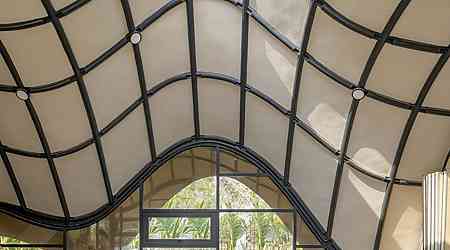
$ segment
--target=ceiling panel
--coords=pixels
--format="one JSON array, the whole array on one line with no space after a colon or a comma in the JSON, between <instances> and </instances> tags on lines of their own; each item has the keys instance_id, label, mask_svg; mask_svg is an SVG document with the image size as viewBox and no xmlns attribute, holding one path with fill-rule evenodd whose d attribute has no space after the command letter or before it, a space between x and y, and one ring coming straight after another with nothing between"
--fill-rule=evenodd
<instances>
[{"instance_id":1,"label":"ceiling panel","mask_svg":"<svg viewBox=\"0 0 450 250\"><path fill-rule=\"evenodd\" d=\"M386 184L380 181L372 179L352 169L346 164L343 172L338 200L336 208L336 212L334 220L333 237L343 249L372 249L376 233L385 192ZM362 227L361 221L364 223Z\"/></svg>"},{"instance_id":2,"label":"ceiling panel","mask_svg":"<svg viewBox=\"0 0 450 250\"><path fill-rule=\"evenodd\" d=\"M80 66L85 66L96 58L128 33L124 16L120 1L96 0L90 2L70 15L62 18L61 22L64 28L71 46ZM90 46L85 46L87 41Z\"/></svg>"},{"instance_id":3,"label":"ceiling panel","mask_svg":"<svg viewBox=\"0 0 450 250\"><path fill-rule=\"evenodd\" d=\"M258 98L251 94L247 94L246 103L246 107L245 140L245 144L269 161L282 175L283 175L286 150L288 128L289 122L288 118Z\"/></svg>"},{"instance_id":4,"label":"ceiling panel","mask_svg":"<svg viewBox=\"0 0 450 250\"><path fill-rule=\"evenodd\" d=\"M195 28L197 61L198 71L208 71L222 73L239 78L240 72L240 57L241 35L241 11L225 1L207 0L199 0L194 2ZM217 54L227 56L216 56Z\"/></svg>"},{"instance_id":5,"label":"ceiling panel","mask_svg":"<svg viewBox=\"0 0 450 250\"><path fill-rule=\"evenodd\" d=\"M176 7L165 14L142 32L141 49L143 63L147 85L148 89L152 87L166 79L181 73L188 72L190 68L188 40L187 35L187 21L186 8L185 4L181 4ZM142 1L133 1L136 2L144 2ZM146 1L150 3L154 1ZM169 30L172 32L167 32Z\"/></svg>"},{"instance_id":6,"label":"ceiling panel","mask_svg":"<svg viewBox=\"0 0 450 250\"><path fill-rule=\"evenodd\" d=\"M239 113L240 91L239 87L226 82L209 79L201 79L198 80L199 92L199 112L201 133L206 135L219 136L225 137L234 141L238 141L239 133Z\"/></svg>"},{"instance_id":7,"label":"ceiling panel","mask_svg":"<svg viewBox=\"0 0 450 250\"><path fill-rule=\"evenodd\" d=\"M92 145L74 154L54 159L55 163L62 187L66 194L66 198L70 213L73 216L78 216L83 215L92 211L107 203L106 189L103 180L100 166L96 150L94 145Z\"/></svg>"},{"instance_id":8,"label":"ceiling panel","mask_svg":"<svg viewBox=\"0 0 450 250\"><path fill-rule=\"evenodd\" d=\"M98 127L103 128L129 106L135 101L141 97L141 95L136 67L131 46L126 46L116 53L107 61L102 64L95 70L85 76L85 82L92 104L93 110L97 119Z\"/></svg>"},{"instance_id":9,"label":"ceiling panel","mask_svg":"<svg viewBox=\"0 0 450 250\"><path fill-rule=\"evenodd\" d=\"M337 160L333 155L322 146L314 140L300 128L295 128L292 160L290 170L290 181L297 192L325 228L327 224L332 192L336 174Z\"/></svg>"},{"instance_id":10,"label":"ceiling panel","mask_svg":"<svg viewBox=\"0 0 450 250\"><path fill-rule=\"evenodd\" d=\"M294 85L295 71L297 63L297 54L293 52L277 40L260 25L252 20L249 23L249 37L248 72L248 83L264 93L268 95L285 107L289 109Z\"/></svg>"}]
</instances>

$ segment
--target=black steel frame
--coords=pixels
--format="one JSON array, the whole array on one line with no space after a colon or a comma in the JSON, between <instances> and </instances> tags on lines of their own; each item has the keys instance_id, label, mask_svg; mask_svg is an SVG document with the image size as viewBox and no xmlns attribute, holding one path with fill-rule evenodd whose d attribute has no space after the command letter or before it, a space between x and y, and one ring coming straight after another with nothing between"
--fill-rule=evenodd
<instances>
[{"instance_id":1,"label":"black steel frame","mask_svg":"<svg viewBox=\"0 0 450 250\"><path fill-rule=\"evenodd\" d=\"M92 138L62 151L51 151L37 114L30 99L24 101L29 112L43 148L43 152L33 152L11 147L0 143L0 154L17 196L20 206L0 203L0 210L29 222L60 230L85 226L93 223L104 217L142 183L142 179L149 174L169 156L189 145L213 145L233 150L252 158L256 166L271 169L267 172L272 178L282 181L278 184L295 200L296 209L304 212L299 213L318 238L325 242L333 242L331 237L343 166L348 166L372 178L387 183L387 187L376 237L373 249L379 249L385 217L394 185L406 185L421 186L420 181L397 178L397 173L406 143L417 117L421 113L450 117L450 110L422 105L433 84L449 57L450 45L446 47L397 37L389 35L410 1L401 0L382 32L374 31L351 20L336 10L325 0L310 0L310 8L304 29L305 33L300 47L279 32L250 6L248 0L240 1L228 0L224 1L242 9L241 64L241 74L239 79L219 73L198 71L196 61L193 0L171 0L138 25L134 24L131 11L127 0L121 0L125 18L129 32L110 48L84 67L79 66L60 21L64 17L88 4L91 0L77 0L56 12L49 0L41 0L48 16L14 23L0 24L0 31L14 31L51 23L56 31L72 68L74 74L59 81L26 87L23 83L5 46L0 42L1 54L17 86L0 84L0 92L14 92L22 90L30 94L49 91L77 82L92 132ZM305 61L339 85L348 89L363 88L367 97L411 112L401 136L389 176L381 176L362 168L346 154L359 101L353 100L348 116L343 141L340 149L336 149L316 132L311 126L296 115L302 69ZM182 3L186 3L190 65L190 71L168 78L149 90L146 88L142 58L138 44L132 45L141 92L141 96L103 129L98 128L83 77L102 63L127 44L132 33L141 32L166 13ZM323 229L313 215L290 186L289 180L295 125L302 129L338 159L338 165L329 216L327 230ZM247 82L248 28L250 17L293 52L298 54L294 91L289 110ZM377 40L357 85L344 78L313 57L307 50L310 31L313 27L314 14L319 9L345 27L367 38ZM379 54L386 43L396 46L441 55L438 61L423 86L415 103L407 102L364 88ZM110 131L141 104L143 104L152 161L114 196L112 192L101 142L101 137ZM93 212L79 217L71 217L53 160L79 151L94 143L99 159L109 203ZM148 99L165 87L185 79L191 79L194 115L193 119L195 131L194 137L180 141L159 155L156 154L154 136ZM285 171L282 175L274 170L272 166L245 145L245 111L246 97L248 93L253 94L289 118L289 125L285 165ZM197 81L198 77L219 80L240 87L240 113L239 142L233 142L220 138L203 136L200 129L198 103L198 88ZM28 208L8 157L8 153L31 157L47 159L52 176L64 214L64 218L40 213Z\"/></svg>"},{"instance_id":2,"label":"black steel frame","mask_svg":"<svg viewBox=\"0 0 450 250\"><path fill-rule=\"evenodd\" d=\"M220 147L211 147L211 159L200 157L202 156L185 156L181 155L176 157L184 158L199 159L212 163L214 168L215 185L215 208L195 209L190 208L182 209L149 208L142 206L140 208L140 232L141 238L140 249L151 247L166 247L189 248L198 247L219 249L220 245L219 231L220 227L219 220L220 213L262 213L266 212L275 213L287 213L292 214L292 249L301 248L322 248L323 246L319 244L297 244L297 222L297 214L295 208L269 208L265 209L251 208L222 208L220 204L220 198L221 194L220 181L221 177L270 177L255 166L255 172L240 172L236 169L235 172L225 172L221 169L227 166L221 162L220 154L226 152ZM210 218L211 237L207 240L196 240L148 239L147 235L149 228L149 219L159 217L183 217L192 218L196 217L205 218ZM144 201L144 191L141 185L139 192L142 193L140 203ZM260 181L257 178L256 182Z\"/></svg>"}]
</instances>

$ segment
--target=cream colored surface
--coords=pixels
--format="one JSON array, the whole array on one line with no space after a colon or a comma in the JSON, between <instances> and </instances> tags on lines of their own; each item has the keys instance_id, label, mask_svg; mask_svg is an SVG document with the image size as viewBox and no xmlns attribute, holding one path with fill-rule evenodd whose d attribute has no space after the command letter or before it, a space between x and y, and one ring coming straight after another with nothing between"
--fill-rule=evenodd
<instances>
[{"instance_id":1,"label":"cream colored surface","mask_svg":"<svg viewBox=\"0 0 450 250\"><path fill-rule=\"evenodd\" d=\"M186 7L184 2L168 12L160 19L155 22L142 32L141 49L143 63L145 70L145 75L148 89L152 87L164 80L178 74L190 71L190 67L187 30L187 22ZM134 2L136 4L146 2L141 0L139 1L130 1L130 4ZM156 1L145 1L150 4Z\"/></svg>"},{"instance_id":2,"label":"cream colored surface","mask_svg":"<svg viewBox=\"0 0 450 250\"><path fill-rule=\"evenodd\" d=\"M84 66L92 61L109 48L128 33L124 16L120 1L99 0L95 0L86 5L73 13L61 19L61 22L66 32L69 41L80 66Z\"/></svg>"},{"instance_id":3,"label":"cream colored surface","mask_svg":"<svg viewBox=\"0 0 450 250\"><path fill-rule=\"evenodd\" d=\"M3 59L4 58L0 58L0 83L5 85L9 85L16 86L16 85L10 73L6 64Z\"/></svg>"},{"instance_id":4,"label":"cream colored surface","mask_svg":"<svg viewBox=\"0 0 450 250\"><path fill-rule=\"evenodd\" d=\"M248 78L248 83L272 98L288 109L290 108L290 101L292 96L295 74L295 68L297 64L297 55L277 40L260 25L251 19L249 26Z\"/></svg>"},{"instance_id":5,"label":"cream colored surface","mask_svg":"<svg viewBox=\"0 0 450 250\"><path fill-rule=\"evenodd\" d=\"M303 68L298 104L297 116L310 125L318 134L332 145L335 149L339 149L342 141L346 121L351 102L351 91L339 86L326 76L322 74L307 63L306 62Z\"/></svg>"},{"instance_id":6,"label":"cream colored surface","mask_svg":"<svg viewBox=\"0 0 450 250\"><path fill-rule=\"evenodd\" d=\"M384 227L380 250L390 250L394 249L403 250L420 250L422 243L422 198L421 187L416 187L394 186L389 207L388 209Z\"/></svg>"},{"instance_id":7,"label":"cream colored surface","mask_svg":"<svg viewBox=\"0 0 450 250\"><path fill-rule=\"evenodd\" d=\"M318 8L314 21L311 33L310 40L308 47L310 54L326 66L345 78L355 83L358 82L365 64L375 43L374 41L357 34L338 23Z\"/></svg>"},{"instance_id":8,"label":"cream colored surface","mask_svg":"<svg viewBox=\"0 0 450 250\"><path fill-rule=\"evenodd\" d=\"M261 100L257 98L252 94L248 94L246 100L246 113L245 136L245 144L269 161L279 172L280 174L284 174L284 163L286 151L287 137L288 126L289 120L276 110Z\"/></svg>"},{"instance_id":9,"label":"cream colored surface","mask_svg":"<svg viewBox=\"0 0 450 250\"><path fill-rule=\"evenodd\" d=\"M132 11L134 21L136 25L141 23L143 21L150 16L162 6L169 1L167 0L150 0L152 1L144 0L131 0L133 1L128 1L131 9ZM184 6L183 4L180 6Z\"/></svg>"},{"instance_id":10,"label":"cream colored surface","mask_svg":"<svg viewBox=\"0 0 450 250\"><path fill-rule=\"evenodd\" d=\"M60 43L57 35L51 23L29 29L10 32L0 32L0 38L8 51L20 75L25 86L34 86L57 81L74 74L68 60Z\"/></svg>"},{"instance_id":11,"label":"cream colored surface","mask_svg":"<svg viewBox=\"0 0 450 250\"><path fill-rule=\"evenodd\" d=\"M369 172L383 176L389 175L409 112L366 97L360 102L352 130L348 152L351 160ZM241 41L241 9L221 0L194 0L197 66L199 71L213 71L240 79ZM345 166L335 219L334 238L344 250L372 249L386 184L366 177ZM140 46L148 89L172 76L190 71L186 7L184 2L168 12L143 31ZM0 32L0 38L10 54L26 86L34 86L63 79L74 74L52 25L46 25L12 32ZM297 116L310 126L336 149L340 149L351 100L351 91L337 84L305 62L300 87ZM302 130L296 126L290 176L290 183L324 227L327 223L337 163L336 158ZM84 66L103 53L128 33L120 1L94 0L61 20L80 66ZM290 108L297 55L282 45L250 17L248 72L248 83L286 108ZM128 44L84 77L100 130L141 95L132 48ZM329 17L318 7L307 52L326 66L356 84L376 42L350 30ZM65 150L92 137L89 125L76 82L49 92L32 94L31 98L41 121L52 151ZM388 96L413 103L439 56L385 44L367 82L367 88ZM114 194L151 160L142 105L101 139ZM424 174L441 168L450 147L450 121L448 117L420 113L413 127L400 162L397 177L421 180ZM195 135L191 78L164 87L149 98L157 154L180 140ZM55 160L70 210L74 216L85 214L106 203L106 195L94 144L81 151ZM246 145L271 163L280 174L284 172L289 118L247 91L245 134ZM237 142L239 130L239 86L215 80L198 78L200 131L202 135L222 136ZM420 188L395 185L388 209L382 240L382 250L419 249L421 233L421 197ZM391 35L448 46L450 39L448 27L450 4L447 0L438 0L431 4L424 0L412 1ZM40 212L63 216L46 160L8 154L29 207ZM42 153L42 147L25 105L12 93L0 92L0 139L2 144L15 148ZM282 1L252 0L251 4L269 23L299 46L308 7L308 0L288 0ZM352 20L380 33L399 1L347 1L327 0L332 6ZM0 23L14 22L47 15L39 2L19 0L3 2L0 11ZM450 67L446 64L423 104L432 107L450 109ZM136 24L140 23L169 0L129 0ZM0 196L0 200L18 204L4 166L0 166ZM0 84L15 85L4 62L0 59ZM73 0L53 0L57 10ZM211 173L198 168L200 177ZM186 177L187 172L175 172L177 176Z\"/></svg>"},{"instance_id":12,"label":"cream colored surface","mask_svg":"<svg viewBox=\"0 0 450 250\"><path fill-rule=\"evenodd\" d=\"M46 13L40 1L18 0L14 1L6 1L2 2L2 8L0 8L0 23L8 23L24 21L38 17L46 16ZM28 8L22 8L25 4Z\"/></svg>"},{"instance_id":13,"label":"cream colored surface","mask_svg":"<svg viewBox=\"0 0 450 250\"><path fill-rule=\"evenodd\" d=\"M77 85L73 84L53 91L34 94L30 97L33 103L41 121L43 128L49 144L52 151L57 151L66 149L76 145L92 137L87 116L84 109L80 93Z\"/></svg>"},{"instance_id":14,"label":"cream colored surface","mask_svg":"<svg viewBox=\"0 0 450 250\"><path fill-rule=\"evenodd\" d=\"M384 182L378 181L370 178L352 169L346 165L344 169L336 211L334 222L333 237L342 249L372 249L376 233L386 186Z\"/></svg>"},{"instance_id":15,"label":"cream colored surface","mask_svg":"<svg viewBox=\"0 0 450 250\"><path fill-rule=\"evenodd\" d=\"M384 176L389 176L389 174L400 139L402 131L405 125L409 115L408 111L399 109L371 99L367 97L360 102L354 123L348 149L348 153L358 165L371 172Z\"/></svg>"},{"instance_id":16,"label":"cream colored surface","mask_svg":"<svg viewBox=\"0 0 450 250\"><path fill-rule=\"evenodd\" d=\"M20 186L22 190L27 207L34 210L53 215L63 216L62 210L52 177L50 171L48 163L46 159L40 159L20 156L12 154L7 154L13 167Z\"/></svg>"},{"instance_id":17,"label":"cream colored surface","mask_svg":"<svg viewBox=\"0 0 450 250\"><path fill-rule=\"evenodd\" d=\"M368 27L375 31L381 32L388 21L390 16L394 11L399 1L386 0L370 1L372 0L352 2L354 1L327 0L327 2L340 12L342 14L351 19L351 20Z\"/></svg>"},{"instance_id":18,"label":"cream colored surface","mask_svg":"<svg viewBox=\"0 0 450 250\"><path fill-rule=\"evenodd\" d=\"M292 0L278 1L256 0L250 0L250 6L254 8L257 12L259 14L269 22L271 26L272 26L288 38L297 45L300 45L301 41L301 36L306 18L309 6L309 0Z\"/></svg>"},{"instance_id":19,"label":"cream colored surface","mask_svg":"<svg viewBox=\"0 0 450 250\"><path fill-rule=\"evenodd\" d=\"M448 109L450 109L450 103L448 95L450 92L450 86L449 82L450 76L450 65L448 62L443 68L441 72L434 83L427 97L424 102L424 105L434 107L438 107Z\"/></svg>"},{"instance_id":20,"label":"cream colored surface","mask_svg":"<svg viewBox=\"0 0 450 250\"><path fill-rule=\"evenodd\" d=\"M227 74L239 78L240 72L241 11L230 4L223 1L211 0L195 0L194 5L197 63L199 71L209 71Z\"/></svg>"},{"instance_id":21,"label":"cream colored surface","mask_svg":"<svg viewBox=\"0 0 450 250\"><path fill-rule=\"evenodd\" d=\"M445 159L450 148L450 118L439 116L434 116L427 114L419 114L408 141L406 145L402 160L400 163L398 176L402 178L416 179L421 180L424 175L433 171L440 170L444 164Z\"/></svg>"},{"instance_id":22,"label":"cream colored surface","mask_svg":"<svg viewBox=\"0 0 450 250\"><path fill-rule=\"evenodd\" d=\"M0 139L2 144L21 149L42 152L42 147L30 116L27 110L25 103L16 97L15 93L10 93L0 92L0 106L5 108L2 110L0 118Z\"/></svg>"},{"instance_id":23,"label":"cream colored surface","mask_svg":"<svg viewBox=\"0 0 450 250\"><path fill-rule=\"evenodd\" d=\"M432 4L425 0L419 0L415 1L412 1L397 24L393 31L393 35L403 37L409 39L446 46L450 43L450 30L443 28L448 26L450 22L450 17L448 14L450 7L450 2L446 0L434 0Z\"/></svg>"},{"instance_id":24,"label":"cream colored surface","mask_svg":"<svg viewBox=\"0 0 450 250\"><path fill-rule=\"evenodd\" d=\"M327 224L332 191L333 187L337 164L337 159L326 151L326 149L314 141L304 132L300 128L296 128L295 131L290 181L297 192L316 216L325 228Z\"/></svg>"},{"instance_id":25,"label":"cream colored surface","mask_svg":"<svg viewBox=\"0 0 450 250\"><path fill-rule=\"evenodd\" d=\"M79 216L90 212L107 203L106 189L104 184L100 166L95 147L95 145L92 145L81 151L71 155L55 159L55 163L60 180L64 191L71 216Z\"/></svg>"},{"instance_id":26,"label":"cream colored surface","mask_svg":"<svg viewBox=\"0 0 450 250\"><path fill-rule=\"evenodd\" d=\"M0 183L2 183L2 187L0 189L0 202L3 202L12 204L19 205L19 203L17 199L15 191L10 178L6 169L3 162L0 162Z\"/></svg>"},{"instance_id":27,"label":"cream colored surface","mask_svg":"<svg viewBox=\"0 0 450 250\"><path fill-rule=\"evenodd\" d=\"M91 99L92 105L97 121L98 127L103 128L123 111L132 103L141 97L141 95L137 73L133 55L133 51L131 46L127 45L98 67L98 70L95 70L85 76L85 80L88 92Z\"/></svg>"},{"instance_id":28,"label":"cream colored surface","mask_svg":"<svg viewBox=\"0 0 450 250\"><path fill-rule=\"evenodd\" d=\"M376 62L369 79L367 83L367 88L388 96L412 103L415 103L421 89L425 83L428 77L439 57L439 55L407 49L399 47L395 47L387 44L384 47Z\"/></svg>"},{"instance_id":29,"label":"cream colored surface","mask_svg":"<svg viewBox=\"0 0 450 250\"><path fill-rule=\"evenodd\" d=\"M155 137L155 140L157 153L160 153L169 146L180 140L194 135L192 98L191 89L191 80L184 80L175 83L163 89L149 99Z\"/></svg>"},{"instance_id":30,"label":"cream colored surface","mask_svg":"<svg viewBox=\"0 0 450 250\"><path fill-rule=\"evenodd\" d=\"M199 92L199 112L201 133L206 135L219 136L225 137L234 141L238 141L239 133L239 100L240 96L239 87L226 82L209 79L200 79L198 80Z\"/></svg>"},{"instance_id":31,"label":"cream colored surface","mask_svg":"<svg viewBox=\"0 0 450 250\"><path fill-rule=\"evenodd\" d=\"M143 109L141 105L128 116L108 134L102 138L107 166L113 192L116 193L123 186L144 167L145 163L148 163L151 159L145 122Z\"/></svg>"}]
</instances>

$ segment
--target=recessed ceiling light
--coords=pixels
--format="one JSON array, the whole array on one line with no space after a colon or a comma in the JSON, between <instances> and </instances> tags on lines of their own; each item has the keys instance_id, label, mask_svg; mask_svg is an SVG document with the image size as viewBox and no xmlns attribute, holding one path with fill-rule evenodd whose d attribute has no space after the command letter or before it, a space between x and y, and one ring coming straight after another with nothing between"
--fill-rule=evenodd
<instances>
[{"instance_id":1,"label":"recessed ceiling light","mask_svg":"<svg viewBox=\"0 0 450 250\"><path fill-rule=\"evenodd\" d=\"M356 100L362 100L366 95L365 91L363 90L365 89L360 88L356 88L354 89L353 89L352 93L352 97Z\"/></svg>"},{"instance_id":2,"label":"recessed ceiling light","mask_svg":"<svg viewBox=\"0 0 450 250\"><path fill-rule=\"evenodd\" d=\"M24 90L22 89L20 89L16 91L16 96L20 99L24 101L28 99L29 97L28 93Z\"/></svg>"},{"instance_id":3,"label":"recessed ceiling light","mask_svg":"<svg viewBox=\"0 0 450 250\"><path fill-rule=\"evenodd\" d=\"M138 44L141 40L141 34L138 32L134 32L130 37L130 42L133 44Z\"/></svg>"}]
</instances>

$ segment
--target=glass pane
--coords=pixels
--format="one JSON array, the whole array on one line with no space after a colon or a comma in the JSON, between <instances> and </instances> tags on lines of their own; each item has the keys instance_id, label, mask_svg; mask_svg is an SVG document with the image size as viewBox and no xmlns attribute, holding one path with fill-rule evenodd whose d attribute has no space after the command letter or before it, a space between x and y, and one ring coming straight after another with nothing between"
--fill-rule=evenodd
<instances>
[{"instance_id":1,"label":"glass pane","mask_svg":"<svg viewBox=\"0 0 450 250\"><path fill-rule=\"evenodd\" d=\"M181 209L198 209L215 208L215 170L213 160L213 149L205 148L198 148L193 150L189 150L177 156L158 169L144 184L144 208L162 208L169 209L174 208ZM191 199L196 196L199 199Z\"/></svg>"},{"instance_id":2,"label":"glass pane","mask_svg":"<svg viewBox=\"0 0 450 250\"><path fill-rule=\"evenodd\" d=\"M169 239L192 240L203 240L211 238L211 221L209 217L194 217L154 217L149 219L149 230L148 235L149 239Z\"/></svg>"},{"instance_id":3,"label":"glass pane","mask_svg":"<svg viewBox=\"0 0 450 250\"><path fill-rule=\"evenodd\" d=\"M63 240L62 233L60 232L47 229L23 222L12 217L4 214L0 214L0 243L12 243L16 244L20 243L31 244L29 243L40 244L62 244Z\"/></svg>"},{"instance_id":4,"label":"glass pane","mask_svg":"<svg viewBox=\"0 0 450 250\"><path fill-rule=\"evenodd\" d=\"M292 208L289 202L278 188L268 177L242 176L237 177L220 177L220 207L227 209L258 209L281 208Z\"/></svg>"},{"instance_id":5,"label":"glass pane","mask_svg":"<svg viewBox=\"0 0 450 250\"><path fill-rule=\"evenodd\" d=\"M180 248L143 248L143 250L180 250ZM182 248L182 250L216 250L216 248Z\"/></svg>"},{"instance_id":6,"label":"glass pane","mask_svg":"<svg viewBox=\"0 0 450 250\"><path fill-rule=\"evenodd\" d=\"M292 237L292 214L288 213L258 212L251 213L220 213L220 249L228 250L241 249L266 249L291 250L293 246Z\"/></svg>"},{"instance_id":7,"label":"glass pane","mask_svg":"<svg viewBox=\"0 0 450 250\"><path fill-rule=\"evenodd\" d=\"M69 231L67 234L67 250L89 250L93 249L98 250L110 250L114 249L131 250L139 250L139 193L135 191L121 206L117 208L109 215L98 223L84 229Z\"/></svg>"},{"instance_id":8,"label":"glass pane","mask_svg":"<svg viewBox=\"0 0 450 250\"><path fill-rule=\"evenodd\" d=\"M305 244L308 245L321 245L313 234L309 229L308 227L297 213L296 218L297 222L296 223L297 229L296 231L297 235L296 237L297 245Z\"/></svg>"},{"instance_id":9,"label":"glass pane","mask_svg":"<svg viewBox=\"0 0 450 250\"><path fill-rule=\"evenodd\" d=\"M259 171L258 170L254 165L232 153L228 152L221 151L220 154L220 172L223 173L256 173Z\"/></svg>"}]
</instances>

